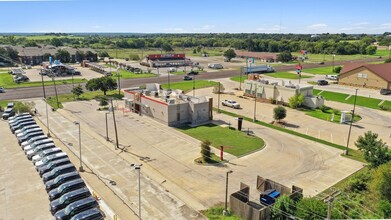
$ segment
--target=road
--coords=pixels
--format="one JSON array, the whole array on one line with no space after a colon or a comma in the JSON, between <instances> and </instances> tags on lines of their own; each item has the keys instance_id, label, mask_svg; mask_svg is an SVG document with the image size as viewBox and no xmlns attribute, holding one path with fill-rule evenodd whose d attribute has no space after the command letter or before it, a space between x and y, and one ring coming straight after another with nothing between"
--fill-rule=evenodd
<instances>
[{"instance_id":1,"label":"road","mask_svg":"<svg viewBox=\"0 0 391 220\"><path fill-rule=\"evenodd\" d=\"M26 87L28 88L23 88L7 89L7 93L0 93L0 100L11 100L43 97L43 92L42 87ZM126 79L121 80L121 88L126 88L140 86L144 85L147 83L156 83L163 84L168 82L168 76L160 76L158 77L148 78ZM224 70L219 72L208 72L198 74L196 79L209 80L221 78L225 78L239 75L239 70ZM65 84L67 85L57 85L57 94L67 94L71 93L72 85ZM277 72L282 71L291 71L295 70L295 65L276 66L275 69ZM313 64L303 64L303 69L306 69L319 67L332 66L332 64L328 63L323 65L317 64L311 63ZM170 82L176 82L183 81L183 75L170 75ZM54 86L46 86L45 90L48 96L54 96L55 94ZM364 62L379 61L379 59L365 59L360 61ZM346 62L335 62L334 64L335 66L344 64Z\"/></svg>"}]
</instances>

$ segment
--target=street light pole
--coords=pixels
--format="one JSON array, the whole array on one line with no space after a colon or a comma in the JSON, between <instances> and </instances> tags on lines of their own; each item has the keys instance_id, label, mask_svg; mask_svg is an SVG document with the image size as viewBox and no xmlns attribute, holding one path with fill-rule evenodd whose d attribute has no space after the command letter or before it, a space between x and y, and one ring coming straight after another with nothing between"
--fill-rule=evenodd
<instances>
[{"instance_id":1,"label":"street light pole","mask_svg":"<svg viewBox=\"0 0 391 220\"><path fill-rule=\"evenodd\" d=\"M220 113L220 95L221 89L220 91L221 85L220 81L218 85L219 86L218 91L218 111L216 112Z\"/></svg>"},{"instance_id":2,"label":"street light pole","mask_svg":"<svg viewBox=\"0 0 391 220\"><path fill-rule=\"evenodd\" d=\"M168 69L167 73L168 79L168 88L170 91L170 72Z\"/></svg>"},{"instance_id":3,"label":"street light pole","mask_svg":"<svg viewBox=\"0 0 391 220\"><path fill-rule=\"evenodd\" d=\"M193 97L195 97L195 85L196 75L193 75Z\"/></svg>"},{"instance_id":4,"label":"street light pole","mask_svg":"<svg viewBox=\"0 0 391 220\"><path fill-rule=\"evenodd\" d=\"M45 86L43 78L43 72L41 72L41 77L43 92L44 99L46 104L45 107L46 105L46 111L47 125L48 133L47 131L47 136L50 137L51 137L50 132L49 124L48 109L48 105L47 101L46 96Z\"/></svg>"},{"instance_id":5,"label":"street light pole","mask_svg":"<svg viewBox=\"0 0 391 220\"><path fill-rule=\"evenodd\" d=\"M106 140L109 141L108 132L108 122L107 115L111 113L110 112L106 112L105 114L106 126Z\"/></svg>"},{"instance_id":6,"label":"street light pole","mask_svg":"<svg viewBox=\"0 0 391 220\"><path fill-rule=\"evenodd\" d=\"M241 91L242 75L243 70L243 66L240 70L240 78L239 87L239 91Z\"/></svg>"},{"instance_id":7,"label":"street light pole","mask_svg":"<svg viewBox=\"0 0 391 220\"><path fill-rule=\"evenodd\" d=\"M256 84L255 90L254 105L254 114L253 121L256 122L256 105L257 91L257 86Z\"/></svg>"},{"instance_id":8,"label":"street light pole","mask_svg":"<svg viewBox=\"0 0 391 220\"><path fill-rule=\"evenodd\" d=\"M79 155L80 161L79 172L83 172L84 171L82 163L82 158L81 143L81 135L80 122L76 121L74 121L74 124L78 125L79 131Z\"/></svg>"},{"instance_id":9,"label":"street light pole","mask_svg":"<svg viewBox=\"0 0 391 220\"><path fill-rule=\"evenodd\" d=\"M228 189L228 178L229 174L233 172L232 170L228 171L226 173L226 186L225 201L225 209L224 207L223 215L227 215L228 214L227 205Z\"/></svg>"},{"instance_id":10,"label":"street light pole","mask_svg":"<svg viewBox=\"0 0 391 220\"><path fill-rule=\"evenodd\" d=\"M355 93L354 104L352 114L352 120L351 118L350 123L348 135L347 143L345 155L348 155L349 151L348 153L349 145L350 137L352 125L352 123L354 119L355 113L355 109L356 103L357 93L358 89L356 89Z\"/></svg>"},{"instance_id":11,"label":"street light pole","mask_svg":"<svg viewBox=\"0 0 391 220\"><path fill-rule=\"evenodd\" d=\"M117 69L117 73L118 83L118 98L119 100L121 96L120 91L121 93L120 79L120 68L118 65Z\"/></svg>"},{"instance_id":12,"label":"street light pole","mask_svg":"<svg viewBox=\"0 0 391 220\"><path fill-rule=\"evenodd\" d=\"M138 212L139 211L138 215L140 220L142 219L141 216L141 188L140 173L142 164L131 164L131 166L135 168L138 172L138 196L139 204L139 208Z\"/></svg>"},{"instance_id":13,"label":"street light pole","mask_svg":"<svg viewBox=\"0 0 391 220\"><path fill-rule=\"evenodd\" d=\"M335 54L332 54L333 59L332 64L332 69L333 67L332 72L334 73L335 72L334 65Z\"/></svg>"}]
</instances>

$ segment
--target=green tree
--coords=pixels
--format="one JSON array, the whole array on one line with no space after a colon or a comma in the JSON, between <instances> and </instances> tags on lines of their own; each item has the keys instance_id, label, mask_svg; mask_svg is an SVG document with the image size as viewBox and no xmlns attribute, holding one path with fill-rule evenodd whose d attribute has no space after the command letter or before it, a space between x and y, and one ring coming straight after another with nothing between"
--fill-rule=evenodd
<instances>
[{"instance_id":1,"label":"green tree","mask_svg":"<svg viewBox=\"0 0 391 220\"><path fill-rule=\"evenodd\" d=\"M104 95L106 95L106 92L110 90L114 90L117 88L117 84L115 80L109 76L103 76L105 77L96 78L89 80L86 85L86 89L90 91L94 91L99 90L103 91Z\"/></svg>"},{"instance_id":2,"label":"green tree","mask_svg":"<svg viewBox=\"0 0 391 220\"><path fill-rule=\"evenodd\" d=\"M211 142L209 140L205 140L201 142L201 156L203 160L203 161L208 162L210 161L211 157L211 150L210 146Z\"/></svg>"},{"instance_id":3,"label":"green tree","mask_svg":"<svg viewBox=\"0 0 391 220\"><path fill-rule=\"evenodd\" d=\"M84 93L82 86L79 84L79 85L74 87L71 91L77 98L78 99L80 98L78 97Z\"/></svg>"},{"instance_id":4,"label":"green tree","mask_svg":"<svg viewBox=\"0 0 391 220\"><path fill-rule=\"evenodd\" d=\"M169 52L173 51L173 49L170 44L166 43L163 43L162 48L165 52Z\"/></svg>"},{"instance_id":5,"label":"green tree","mask_svg":"<svg viewBox=\"0 0 391 220\"><path fill-rule=\"evenodd\" d=\"M196 55L197 51L194 47L193 52L194 55L195 53Z\"/></svg>"},{"instance_id":6,"label":"green tree","mask_svg":"<svg viewBox=\"0 0 391 220\"><path fill-rule=\"evenodd\" d=\"M35 103L33 102L17 102L14 107L14 110L19 113L17 114L26 113L32 113L34 108L35 108Z\"/></svg>"},{"instance_id":7,"label":"green tree","mask_svg":"<svg viewBox=\"0 0 391 220\"><path fill-rule=\"evenodd\" d=\"M388 162L388 163L381 165L374 171L373 180L371 184L371 188L373 192L377 192L375 193L382 199L384 199L391 203L391 162Z\"/></svg>"},{"instance_id":8,"label":"green tree","mask_svg":"<svg viewBox=\"0 0 391 220\"><path fill-rule=\"evenodd\" d=\"M391 58L389 58L385 60L384 63L391 63Z\"/></svg>"},{"instance_id":9,"label":"green tree","mask_svg":"<svg viewBox=\"0 0 391 220\"><path fill-rule=\"evenodd\" d=\"M365 48L366 54L370 55L374 55L376 53L377 47L375 46L368 46Z\"/></svg>"},{"instance_id":10,"label":"green tree","mask_svg":"<svg viewBox=\"0 0 391 220\"><path fill-rule=\"evenodd\" d=\"M236 54L234 50L233 49L229 49L225 51L223 55L225 55L223 56L229 60L227 61L231 61L231 59L236 57Z\"/></svg>"},{"instance_id":11,"label":"green tree","mask_svg":"<svg viewBox=\"0 0 391 220\"><path fill-rule=\"evenodd\" d=\"M342 67L340 66L338 66L334 68L334 72L336 73L340 73L340 72L342 69Z\"/></svg>"},{"instance_id":12,"label":"green tree","mask_svg":"<svg viewBox=\"0 0 391 220\"><path fill-rule=\"evenodd\" d=\"M53 56L49 53L45 53L44 55L43 53L43 60L45 61L49 61L49 57Z\"/></svg>"},{"instance_id":13,"label":"green tree","mask_svg":"<svg viewBox=\"0 0 391 220\"><path fill-rule=\"evenodd\" d=\"M75 54L76 58L76 61L82 62L85 58L85 55L83 51L77 50Z\"/></svg>"},{"instance_id":14,"label":"green tree","mask_svg":"<svg viewBox=\"0 0 391 220\"><path fill-rule=\"evenodd\" d=\"M302 219L311 220L325 219L327 216L327 212L328 208L326 203L315 198L304 198L298 202L296 206L297 208L295 213L295 217L296 216ZM334 209L332 211L332 219L341 219L341 217L338 212Z\"/></svg>"},{"instance_id":15,"label":"green tree","mask_svg":"<svg viewBox=\"0 0 391 220\"><path fill-rule=\"evenodd\" d=\"M289 101L289 106L292 108L296 109L296 108L304 103L305 98L303 94L295 94L295 95L289 98L288 103Z\"/></svg>"},{"instance_id":16,"label":"green tree","mask_svg":"<svg viewBox=\"0 0 391 220\"><path fill-rule=\"evenodd\" d=\"M380 165L388 162L391 161L391 151L386 144L381 140L383 139L378 140L378 134L374 133L371 132L373 131L368 131L362 136L360 135L355 143L358 149L364 153L364 159L373 167L377 167Z\"/></svg>"},{"instance_id":17,"label":"green tree","mask_svg":"<svg viewBox=\"0 0 391 220\"><path fill-rule=\"evenodd\" d=\"M70 60L70 54L67 50L63 49L58 49L55 55L55 57L56 59L62 61L60 62L68 63Z\"/></svg>"},{"instance_id":18,"label":"green tree","mask_svg":"<svg viewBox=\"0 0 391 220\"><path fill-rule=\"evenodd\" d=\"M383 218L386 219L391 219L391 202L385 200L381 200L379 203L379 212L380 210L383 214Z\"/></svg>"},{"instance_id":19,"label":"green tree","mask_svg":"<svg viewBox=\"0 0 391 220\"><path fill-rule=\"evenodd\" d=\"M91 61L95 61L96 59L96 55L92 52L89 50L85 52L85 58Z\"/></svg>"},{"instance_id":20,"label":"green tree","mask_svg":"<svg viewBox=\"0 0 391 220\"><path fill-rule=\"evenodd\" d=\"M277 60L283 62L287 62L292 61L293 56L292 55L289 51L286 51L279 53L277 57Z\"/></svg>"},{"instance_id":21,"label":"green tree","mask_svg":"<svg viewBox=\"0 0 391 220\"><path fill-rule=\"evenodd\" d=\"M63 46L63 41L62 43L61 39L57 38L52 38L51 43L52 45L56 47Z\"/></svg>"},{"instance_id":22,"label":"green tree","mask_svg":"<svg viewBox=\"0 0 391 220\"><path fill-rule=\"evenodd\" d=\"M286 109L282 106L277 106L279 107L275 107L273 110L274 113L273 118L278 121L278 122L286 117Z\"/></svg>"},{"instance_id":23,"label":"green tree","mask_svg":"<svg viewBox=\"0 0 391 220\"><path fill-rule=\"evenodd\" d=\"M99 57L109 57L109 55L107 51L102 51L98 53Z\"/></svg>"},{"instance_id":24,"label":"green tree","mask_svg":"<svg viewBox=\"0 0 391 220\"><path fill-rule=\"evenodd\" d=\"M282 220L289 219L286 215L294 215L295 213L295 203L290 197L286 195L281 195L283 196L279 197L272 207L271 209L271 213L272 219Z\"/></svg>"}]
</instances>

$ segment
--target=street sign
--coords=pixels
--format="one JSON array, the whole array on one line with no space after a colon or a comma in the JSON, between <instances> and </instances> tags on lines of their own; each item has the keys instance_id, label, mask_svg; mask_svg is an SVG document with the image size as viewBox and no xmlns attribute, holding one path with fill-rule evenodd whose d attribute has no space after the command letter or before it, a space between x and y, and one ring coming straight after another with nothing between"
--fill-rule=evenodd
<instances>
[{"instance_id":1,"label":"street sign","mask_svg":"<svg viewBox=\"0 0 391 220\"><path fill-rule=\"evenodd\" d=\"M253 64L254 62L254 58L247 58L247 62L250 64Z\"/></svg>"},{"instance_id":2,"label":"street sign","mask_svg":"<svg viewBox=\"0 0 391 220\"><path fill-rule=\"evenodd\" d=\"M299 64L297 65L296 66L297 71L298 70L302 70L302 66Z\"/></svg>"}]
</instances>

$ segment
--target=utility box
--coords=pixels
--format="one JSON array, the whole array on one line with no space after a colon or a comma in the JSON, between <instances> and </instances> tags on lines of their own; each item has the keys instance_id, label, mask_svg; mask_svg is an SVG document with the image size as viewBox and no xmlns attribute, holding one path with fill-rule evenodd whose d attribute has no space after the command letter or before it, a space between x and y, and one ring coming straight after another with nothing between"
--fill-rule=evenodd
<instances>
[{"instance_id":1,"label":"utility box","mask_svg":"<svg viewBox=\"0 0 391 220\"><path fill-rule=\"evenodd\" d=\"M238 130L241 131L242 129L243 118L238 117L240 118L236 119L238 120Z\"/></svg>"},{"instance_id":2,"label":"utility box","mask_svg":"<svg viewBox=\"0 0 391 220\"><path fill-rule=\"evenodd\" d=\"M270 205L274 204L276 199L280 196L280 192L274 189L269 189L262 193L260 193L260 203L264 205Z\"/></svg>"}]
</instances>

